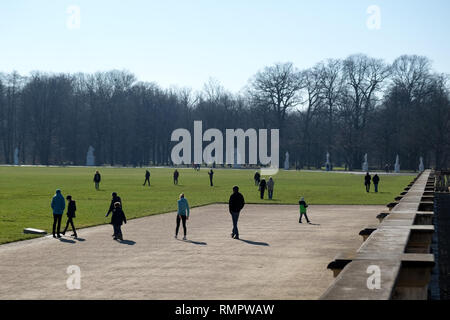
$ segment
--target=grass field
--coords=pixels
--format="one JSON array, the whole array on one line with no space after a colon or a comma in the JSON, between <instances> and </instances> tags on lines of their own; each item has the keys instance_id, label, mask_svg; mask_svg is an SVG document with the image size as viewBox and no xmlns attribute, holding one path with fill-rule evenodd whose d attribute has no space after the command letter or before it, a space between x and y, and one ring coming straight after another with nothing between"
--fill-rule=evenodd
<instances>
[{"instance_id":1,"label":"grass field","mask_svg":"<svg viewBox=\"0 0 450 320\"><path fill-rule=\"evenodd\" d=\"M121 196L124 210L128 219L172 211L176 211L176 201L181 192L185 193L191 207L217 203L227 203L233 185L239 185L247 203L284 204L297 204L300 196L304 196L309 204L387 204L393 200L412 179L412 176L381 176L380 193L366 193L363 184L363 176L351 174L333 173L282 171L274 177L275 183L274 200L261 200L253 181L254 170L215 170L214 187L210 187L206 168L198 172L191 169L180 169L179 185L173 185L172 177L173 169L157 168L151 170L151 187L143 186L145 169L119 168L101 168L102 180L99 191L95 190L92 180L95 168L13 167L0 167L0 244L35 237L23 234L23 228L28 227L43 229L51 232L52 216L50 201L57 188L61 189L64 196L70 193L77 202L77 217L74 224L78 227L84 227L108 223L110 219L105 217L111 198L111 194L114 190ZM65 224L66 216L61 223Z\"/></svg>"}]
</instances>

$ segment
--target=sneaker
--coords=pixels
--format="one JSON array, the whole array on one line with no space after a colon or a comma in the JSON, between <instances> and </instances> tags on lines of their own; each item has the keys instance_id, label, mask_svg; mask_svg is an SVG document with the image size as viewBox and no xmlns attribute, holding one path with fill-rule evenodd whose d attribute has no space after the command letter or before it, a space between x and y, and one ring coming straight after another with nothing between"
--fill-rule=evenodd
<instances>
[{"instance_id":1,"label":"sneaker","mask_svg":"<svg viewBox=\"0 0 450 320\"><path fill-rule=\"evenodd\" d=\"M65 236L65 231L64 231L60 233L63 234L61 235Z\"/></svg>"},{"instance_id":2,"label":"sneaker","mask_svg":"<svg viewBox=\"0 0 450 320\"><path fill-rule=\"evenodd\" d=\"M239 236L235 236L234 239L236 240L240 240Z\"/></svg>"},{"instance_id":3,"label":"sneaker","mask_svg":"<svg viewBox=\"0 0 450 320\"><path fill-rule=\"evenodd\" d=\"M53 234L53 238L56 238L56 236L57 235Z\"/></svg>"},{"instance_id":4,"label":"sneaker","mask_svg":"<svg viewBox=\"0 0 450 320\"><path fill-rule=\"evenodd\" d=\"M114 237L113 240L118 240L118 238L116 237Z\"/></svg>"},{"instance_id":5,"label":"sneaker","mask_svg":"<svg viewBox=\"0 0 450 320\"><path fill-rule=\"evenodd\" d=\"M234 238L235 235L232 233L231 234L231 238Z\"/></svg>"},{"instance_id":6,"label":"sneaker","mask_svg":"<svg viewBox=\"0 0 450 320\"><path fill-rule=\"evenodd\" d=\"M177 235L175 235L174 238L177 239Z\"/></svg>"},{"instance_id":7,"label":"sneaker","mask_svg":"<svg viewBox=\"0 0 450 320\"><path fill-rule=\"evenodd\" d=\"M77 234L73 234L70 236L77 238Z\"/></svg>"},{"instance_id":8,"label":"sneaker","mask_svg":"<svg viewBox=\"0 0 450 320\"><path fill-rule=\"evenodd\" d=\"M60 236L58 233L57 238L61 238L61 234Z\"/></svg>"},{"instance_id":9,"label":"sneaker","mask_svg":"<svg viewBox=\"0 0 450 320\"><path fill-rule=\"evenodd\" d=\"M183 239L185 242L187 240L186 236L184 236Z\"/></svg>"}]
</instances>

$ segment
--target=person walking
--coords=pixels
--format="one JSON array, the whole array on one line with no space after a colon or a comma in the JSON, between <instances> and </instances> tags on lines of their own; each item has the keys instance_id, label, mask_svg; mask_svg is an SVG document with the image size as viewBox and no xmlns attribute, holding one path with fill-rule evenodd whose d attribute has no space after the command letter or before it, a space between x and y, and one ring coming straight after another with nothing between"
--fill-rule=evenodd
<instances>
[{"instance_id":1,"label":"person walking","mask_svg":"<svg viewBox=\"0 0 450 320\"><path fill-rule=\"evenodd\" d=\"M211 188L213 185L213 177L214 173L212 169L208 172L210 183Z\"/></svg>"},{"instance_id":2,"label":"person walking","mask_svg":"<svg viewBox=\"0 0 450 320\"><path fill-rule=\"evenodd\" d=\"M109 209L106 215L107 218L109 214L112 213L115 207L115 203L119 202L121 207L122 207L122 203L121 198L116 194L118 193L114 192L112 194L112 199L110 204Z\"/></svg>"},{"instance_id":3,"label":"person walking","mask_svg":"<svg viewBox=\"0 0 450 320\"><path fill-rule=\"evenodd\" d=\"M65 206L65 201L63 195L61 194L61 190L58 189L52 199L51 203L51 207L53 211L53 227L52 231L54 239L55 238L61 238L60 231L61 222L62 216L64 212ZM55 232L55 230L57 235L56 237Z\"/></svg>"},{"instance_id":4,"label":"person walking","mask_svg":"<svg viewBox=\"0 0 450 320\"><path fill-rule=\"evenodd\" d=\"M190 210L188 202L183 193L179 195L181 196L177 202L178 206L178 210L177 214L176 223L175 238L177 238L180 225L180 221L182 221L184 234L183 240L186 240L187 231L186 222L189 218Z\"/></svg>"},{"instance_id":5,"label":"person walking","mask_svg":"<svg viewBox=\"0 0 450 320\"><path fill-rule=\"evenodd\" d=\"M299 204L300 214L299 223L302 223L302 218L304 215L306 219L308 224L310 224L310 220L308 219L307 212L307 208L308 206L305 201L304 197L301 197L300 202L299 200Z\"/></svg>"},{"instance_id":6,"label":"person walking","mask_svg":"<svg viewBox=\"0 0 450 320\"><path fill-rule=\"evenodd\" d=\"M370 191L371 180L371 176L370 176L369 172L367 172L364 178L365 185L366 189L366 192L369 193Z\"/></svg>"},{"instance_id":7,"label":"person walking","mask_svg":"<svg viewBox=\"0 0 450 320\"><path fill-rule=\"evenodd\" d=\"M267 184L265 179L263 178L260 182L259 186L260 196L261 199L264 199L264 195L265 191L267 188Z\"/></svg>"},{"instance_id":8,"label":"person walking","mask_svg":"<svg viewBox=\"0 0 450 320\"><path fill-rule=\"evenodd\" d=\"M120 202L116 202L115 204L114 202L114 208L112 212L111 223L113 225L114 235L114 240L123 240L123 235L121 229L121 227L123 223L127 223L126 217L122 209L121 204Z\"/></svg>"},{"instance_id":9,"label":"person walking","mask_svg":"<svg viewBox=\"0 0 450 320\"><path fill-rule=\"evenodd\" d=\"M150 171L148 170L146 170L145 176L145 180L143 186L145 186L148 181L148 186L150 186Z\"/></svg>"},{"instance_id":10,"label":"person walking","mask_svg":"<svg viewBox=\"0 0 450 320\"><path fill-rule=\"evenodd\" d=\"M268 196L271 201L273 197L274 185L274 181L272 177L270 177L268 182L267 183Z\"/></svg>"},{"instance_id":11,"label":"person walking","mask_svg":"<svg viewBox=\"0 0 450 320\"><path fill-rule=\"evenodd\" d=\"M63 231L62 233L64 236L69 226L69 224L71 225L73 233L71 236L75 236L73 237L77 238L77 233L73 222L73 218L75 218L76 204L77 203L73 200L71 195L68 195L66 198L68 202L67 211L67 215L68 219L64 230Z\"/></svg>"},{"instance_id":12,"label":"person walking","mask_svg":"<svg viewBox=\"0 0 450 320\"><path fill-rule=\"evenodd\" d=\"M96 190L99 190L99 185L101 181L101 176L98 170L95 174L93 180L94 181Z\"/></svg>"},{"instance_id":13,"label":"person walking","mask_svg":"<svg viewBox=\"0 0 450 320\"><path fill-rule=\"evenodd\" d=\"M375 191L375 193L378 193L378 187L380 180L379 176L377 175L379 174L375 174L375 175L372 179L374 185Z\"/></svg>"},{"instance_id":14,"label":"person walking","mask_svg":"<svg viewBox=\"0 0 450 320\"><path fill-rule=\"evenodd\" d=\"M178 170L175 169L174 174L173 172L173 176L174 184L177 185L178 185L178 180L179 174Z\"/></svg>"},{"instance_id":15,"label":"person walking","mask_svg":"<svg viewBox=\"0 0 450 320\"><path fill-rule=\"evenodd\" d=\"M233 192L229 199L229 211L232 217L233 227L231 235L232 238L237 239L239 240L238 221L240 214L240 213L243 208L245 204L245 201L243 196L240 192L239 194L239 189L238 185L233 187Z\"/></svg>"},{"instance_id":16,"label":"person walking","mask_svg":"<svg viewBox=\"0 0 450 320\"><path fill-rule=\"evenodd\" d=\"M257 171L256 171L254 176L255 186L259 186L260 182L260 177L261 177L259 172Z\"/></svg>"}]
</instances>

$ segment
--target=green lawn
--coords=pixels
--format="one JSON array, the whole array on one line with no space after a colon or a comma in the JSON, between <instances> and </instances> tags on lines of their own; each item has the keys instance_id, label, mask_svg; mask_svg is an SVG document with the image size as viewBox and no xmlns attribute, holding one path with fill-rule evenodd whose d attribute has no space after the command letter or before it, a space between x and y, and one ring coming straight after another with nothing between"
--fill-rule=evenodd
<instances>
[{"instance_id":1,"label":"green lawn","mask_svg":"<svg viewBox=\"0 0 450 320\"><path fill-rule=\"evenodd\" d=\"M297 204L300 196L304 196L309 204L386 204L392 201L413 178L413 176L381 176L380 194L366 193L363 184L363 176L353 174L282 171L274 177L275 183L274 201L260 200L258 192L253 182L254 170L215 170L214 181L216 186L210 187L206 168L198 172L191 169L180 169L179 186L174 186L172 180L173 169L151 169L151 187L143 187L145 169L117 168L101 168L102 180L100 191L96 191L92 181L95 168L4 167L0 167L0 244L35 237L23 234L23 228L30 227L51 231L52 217L50 206L51 198L57 188L61 189L64 196L70 193L77 202L77 217L74 224L79 227L84 227L108 223L110 219L104 217L108 209L112 192L116 191L122 199L123 207L128 219L172 211L176 210L176 201L181 192L185 193L191 207L220 202L227 203L233 185L239 185L247 203Z\"/></svg>"}]
</instances>

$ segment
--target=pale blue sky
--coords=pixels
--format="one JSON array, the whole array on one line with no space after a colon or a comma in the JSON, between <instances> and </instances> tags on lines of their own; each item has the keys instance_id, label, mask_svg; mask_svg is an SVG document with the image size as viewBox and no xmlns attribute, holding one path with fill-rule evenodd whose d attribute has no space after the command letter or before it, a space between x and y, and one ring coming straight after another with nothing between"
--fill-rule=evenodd
<instances>
[{"instance_id":1,"label":"pale blue sky","mask_svg":"<svg viewBox=\"0 0 450 320\"><path fill-rule=\"evenodd\" d=\"M292 61L298 68L307 68L326 58L342 58L354 53L364 53L390 61L402 54L414 54L425 55L432 59L434 69L440 72L450 73L450 17L450 1L446 0L308 0L149 0L145 1L131 0L0 0L0 72L18 71L24 75L34 70L58 72L91 72L115 69L127 69L144 81L155 81L165 88L172 85L185 86L200 90L209 77L217 79L228 89L236 92L245 85L250 77L263 67L278 62ZM370 5L378 5L381 10L381 30L369 30L366 25L368 15L366 11ZM69 15L66 11L70 5L80 6L81 15L80 29L70 30L66 25Z\"/></svg>"}]
</instances>

